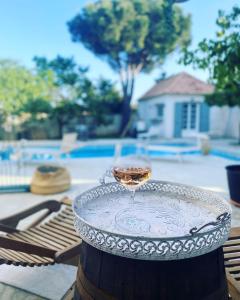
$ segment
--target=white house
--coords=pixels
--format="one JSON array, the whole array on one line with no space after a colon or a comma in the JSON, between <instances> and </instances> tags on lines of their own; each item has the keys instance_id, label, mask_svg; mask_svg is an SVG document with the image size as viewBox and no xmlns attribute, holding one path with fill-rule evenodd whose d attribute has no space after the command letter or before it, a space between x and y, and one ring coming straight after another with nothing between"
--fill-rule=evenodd
<instances>
[{"instance_id":1,"label":"white house","mask_svg":"<svg viewBox=\"0 0 240 300\"><path fill-rule=\"evenodd\" d=\"M209 107L204 100L206 94L211 94L214 90L214 86L204 82L184 72L183 72L165 79L159 81L139 99L138 106L138 113L140 120L144 121L148 127L155 126L159 126L159 135L166 138L181 137L189 137L194 136L198 133L204 132L213 136L224 137L238 137L240 111L238 107L229 108L228 106L220 107L215 106Z\"/></svg>"}]
</instances>

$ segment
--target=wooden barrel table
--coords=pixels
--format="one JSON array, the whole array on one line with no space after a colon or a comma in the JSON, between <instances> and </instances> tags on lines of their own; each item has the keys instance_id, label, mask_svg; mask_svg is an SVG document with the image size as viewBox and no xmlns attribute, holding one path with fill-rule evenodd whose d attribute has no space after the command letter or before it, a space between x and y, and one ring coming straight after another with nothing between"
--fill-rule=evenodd
<instances>
[{"instance_id":1,"label":"wooden barrel table","mask_svg":"<svg viewBox=\"0 0 240 300\"><path fill-rule=\"evenodd\" d=\"M83 242L81 248L81 253L77 276L74 299L75 300L160 300L228 300L228 294L223 257L223 252L221 247L209 253L200 256L187 259L168 261L149 261L126 258L104 252L93 247Z\"/></svg>"},{"instance_id":2,"label":"wooden barrel table","mask_svg":"<svg viewBox=\"0 0 240 300\"><path fill-rule=\"evenodd\" d=\"M111 183L96 187L76 197L73 208L75 215L75 228L83 239L77 276L74 300L228 300L228 293L222 246L227 239L231 224L231 209L229 204L219 195L198 188L175 183L156 181L150 181L138 189L137 196L134 202L129 202L129 192L118 183Z\"/></svg>"}]
</instances>

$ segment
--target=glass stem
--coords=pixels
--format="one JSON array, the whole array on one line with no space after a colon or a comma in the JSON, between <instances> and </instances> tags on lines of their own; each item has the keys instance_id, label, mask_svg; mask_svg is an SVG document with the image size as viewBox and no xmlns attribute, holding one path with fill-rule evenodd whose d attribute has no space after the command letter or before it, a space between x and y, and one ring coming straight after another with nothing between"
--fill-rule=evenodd
<instances>
[{"instance_id":1,"label":"glass stem","mask_svg":"<svg viewBox=\"0 0 240 300\"><path fill-rule=\"evenodd\" d=\"M135 191L136 193L135 189L131 191L131 203L134 203L135 195Z\"/></svg>"}]
</instances>

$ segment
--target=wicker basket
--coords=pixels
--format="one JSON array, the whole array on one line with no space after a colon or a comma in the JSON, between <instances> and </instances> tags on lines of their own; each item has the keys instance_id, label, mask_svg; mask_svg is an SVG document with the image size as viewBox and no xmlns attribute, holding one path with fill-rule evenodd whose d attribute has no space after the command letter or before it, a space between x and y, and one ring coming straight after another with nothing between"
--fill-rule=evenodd
<instances>
[{"instance_id":1,"label":"wicker basket","mask_svg":"<svg viewBox=\"0 0 240 300\"><path fill-rule=\"evenodd\" d=\"M43 195L60 193L69 189L71 185L71 178L69 173L67 169L62 167L56 166L46 165L42 165L37 168L33 176L31 184L31 192L35 194L39 194Z\"/></svg>"}]
</instances>

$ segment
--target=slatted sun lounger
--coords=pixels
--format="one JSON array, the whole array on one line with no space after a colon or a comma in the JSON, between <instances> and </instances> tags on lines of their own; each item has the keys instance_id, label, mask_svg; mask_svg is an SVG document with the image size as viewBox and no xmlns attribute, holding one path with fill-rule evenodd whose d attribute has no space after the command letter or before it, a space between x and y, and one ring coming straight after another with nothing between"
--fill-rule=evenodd
<instances>
[{"instance_id":1,"label":"slatted sun lounger","mask_svg":"<svg viewBox=\"0 0 240 300\"><path fill-rule=\"evenodd\" d=\"M79 236L75 231L73 223L73 214L70 201L66 197L62 201L50 200L37 205L24 211L9 217L0 220L0 230L2 233L0 236L0 264L12 264L16 266L30 266L30 267L62 263L76 265L78 261L79 249L81 242L81 240ZM25 230L21 231L16 228L19 222L23 219L42 210L46 212L41 216Z\"/></svg>"}]
</instances>

